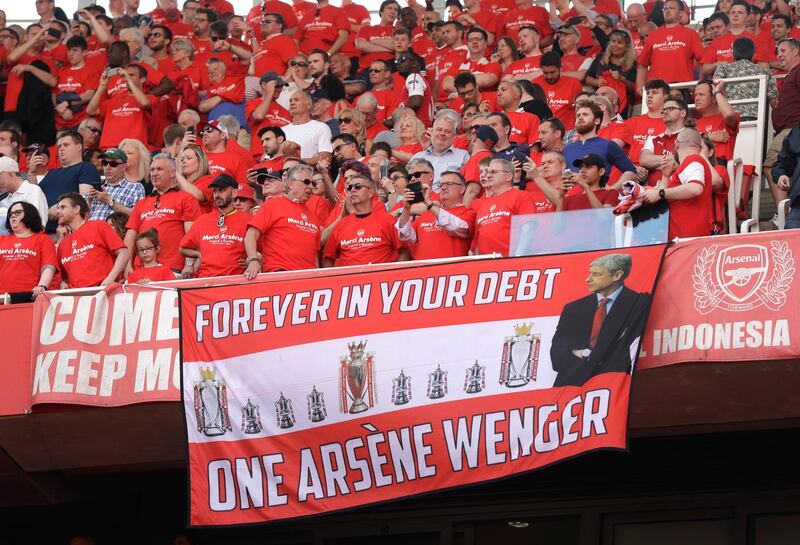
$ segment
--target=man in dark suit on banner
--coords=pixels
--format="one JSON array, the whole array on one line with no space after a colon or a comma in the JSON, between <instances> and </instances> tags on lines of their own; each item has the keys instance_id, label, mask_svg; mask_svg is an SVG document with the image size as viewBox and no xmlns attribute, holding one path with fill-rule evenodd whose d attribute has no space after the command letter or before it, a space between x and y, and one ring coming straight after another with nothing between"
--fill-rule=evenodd
<instances>
[{"instance_id":1,"label":"man in dark suit on banner","mask_svg":"<svg viewBox=\"0 0 800 545\"><path fill-rule=\"evenodd\" d=\"M562 311L552 343L550 352L553 369L558 373L554 386L582 385L590 378L600 373L613 372L631 373L650 304L650 294L638 293L626 287L623 283L631 271L632 259L628 254L609 254L598 258L591 263L586 282L592 294L567 304Z\"/></svg>"}]
</instances>

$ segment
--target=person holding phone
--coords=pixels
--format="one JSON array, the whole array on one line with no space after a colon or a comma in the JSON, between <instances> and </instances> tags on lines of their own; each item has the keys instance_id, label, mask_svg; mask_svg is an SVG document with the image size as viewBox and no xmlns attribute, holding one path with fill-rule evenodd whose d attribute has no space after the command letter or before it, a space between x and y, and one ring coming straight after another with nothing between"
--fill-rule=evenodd
<instances>
[{"instance_id":1,"label":"person holding phone","mask_svg":"<svg viewBox=\"0 0 800 545\"><path fill-rule=\"evenodd\" d=\"M144 188L142 184L130 181L124 176L128 161L127 154L120 148L110 148L100 155L104 179L101 183L93 184L88 194L90 205L90 220L106 220L108 216L115 212L121 212L130 216L134 204L145 196Z\"/></svg>"},{"instance_id":2,"label":"person holding phone","mask_svg":"<svg viewBox=\"0 0 800 545\"><path fill-rule=\"evenodd\" d=\"M606 189L605 185L608 179L604 158L596 154L587 154L583 158L574 161L572 165L580 169L580 173L574 173L568 169L564 170L556 207L557 212L593 208L615 207L619 201L619 192L614 189ZM583 190L581 194L569 194L575 185L579 185Z\"/></svg>"}]
</instances>

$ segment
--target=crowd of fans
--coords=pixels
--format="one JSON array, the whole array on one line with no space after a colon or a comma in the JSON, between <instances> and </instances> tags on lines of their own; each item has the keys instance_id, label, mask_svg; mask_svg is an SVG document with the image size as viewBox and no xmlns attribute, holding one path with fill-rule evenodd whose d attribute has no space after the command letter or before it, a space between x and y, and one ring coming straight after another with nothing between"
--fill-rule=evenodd
<instances>
[{"instance_id":1,"label":"crowd of fans","mask_svg":"<svg viewBox=\"0 0 800 545\"><path fill-rule=\"evenodd\" d=\"M545 7L523 0L447 0L444 14L413 1L384 0L375 25L366 9L350 0L341 3L267 0L238 15L227 0L159 0L155 11L139 13L139 0L114 0L109 11L93 4L69 17L51 0L35 0L40 20L26 28L8 24L0 11L0 103L0 292L38 294L47 289L226 275L253 277L264 272L494 253L508 255L511 219L514 215L617 207L620 201L670 210L669 238L707 235L724 231L727 162L732 160L739 124L758 116L758 82L725 83L722 79L765 74L775 134L763 167L776 201L800 195L797 167L800 117L800 9L782 0L718 0L715 13L699 25L690 25L690 9L680 0L651 0L622 9L618 0L551 0ZM800 227L800 204L790 210L787 227ZM700 80L693 89L671 88L670 83Z\"/></svg>"}]
</instances>

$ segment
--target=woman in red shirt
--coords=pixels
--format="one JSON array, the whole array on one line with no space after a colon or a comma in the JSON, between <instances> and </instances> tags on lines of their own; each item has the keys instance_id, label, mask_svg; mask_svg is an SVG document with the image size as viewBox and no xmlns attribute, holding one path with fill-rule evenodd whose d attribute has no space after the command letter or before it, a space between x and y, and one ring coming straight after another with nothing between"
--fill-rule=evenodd
<instances>
[{"instance_id":1,"label":"woman in red shirt","mask_svg":"<svg viewBox=\"0 0 800 545\"><path fill-rule=\"evenodd\" d=\"M57 263L54 242L44 233L41 218L36 208L28 202L16 202L9 208L5 226L12 234L0 236L0 293L32 292L34 298L47 289L50 285L56 271Z\"/></svg>"},{"instance_id":2,"label":"woman in red shirt","mask_svg":"<svg viewBox=\"0 0 800 545\"><path fill-rule=\"evenodd\" d=\"M197 145L188 145L179 152L179 167L176 173L181 189L197 199L204 213L212 211L213 195L209 185L214 178L209 172L209 163L204 151Z\"/></svg>"},{"instance_id":3,"label":"woman in red shirt","mask_svg":"<svg viewBox=\"0 0 800 545\"><path fill-rule=\"evenodd\" d=\"M393 156L400 164L405 165L411 158L416 153L423 150L422 141L425 134L425 126L420 120L413 116L402 117L397 130L401 141L401 145L393 150Z\"/></svg>"}]
</instances>

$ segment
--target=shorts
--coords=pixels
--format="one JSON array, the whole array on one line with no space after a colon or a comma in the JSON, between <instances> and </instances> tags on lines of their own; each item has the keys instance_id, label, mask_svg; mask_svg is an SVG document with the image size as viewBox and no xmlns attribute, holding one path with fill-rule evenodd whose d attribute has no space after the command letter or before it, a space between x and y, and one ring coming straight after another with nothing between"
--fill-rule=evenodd
<instances>
[{"instance_id":1,"label":"shorts","mask_svg":"<svg viewBox=\"0 0 800 545\"><path fill-rule=\"evenodd\" d=\"M776 161L782 147L782 143L792 128L785 128L774 136L767 151L766 156L763 162L763 168L772 168Z\"/></svg>"}]
</instances>

